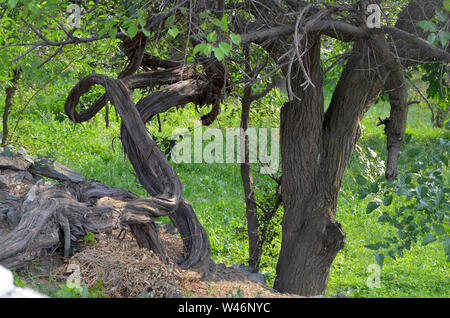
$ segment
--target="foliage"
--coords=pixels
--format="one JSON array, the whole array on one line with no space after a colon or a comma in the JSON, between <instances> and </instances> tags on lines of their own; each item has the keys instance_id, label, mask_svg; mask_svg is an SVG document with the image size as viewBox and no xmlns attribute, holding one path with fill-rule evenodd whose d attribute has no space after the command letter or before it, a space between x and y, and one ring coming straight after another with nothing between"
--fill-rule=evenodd
<instances>
[{"instance_id":1,"label":"foliage","mask_svg":"<svg viewBox=\"0 0 450 318\"><path fill-rule=\"evenodd\" d=\"M441 63L431 63L414 67L421 74L423 74L421 80L428 84L428 87L426 91L428 98L434 101L437 107L438 118L434 118L438 127L442 127L447 116L450 92L449 74L450 74L448 65ZM448 11L450 11L448 7L448 1L443 1L447 12L436 8L435 15L431 20L425 20L417 22L418 26L428 33L427 41L443 48L447 48L450 40L450 33L446 31L449 22L448 17Z\"/></svg>"},{"instance_id":2,"label":"foliage","mask_svg":"<svg viewBox=\"0 0 450 318\"><path fill-rule=\"evenodd\" d=\"M27 284L25 280L14 271L13 272L14 284L16 287L23 288L27 286Z\"/></svg>"},{"instance_id":3,"label":"foliage","mask_svg":"<svg viewBox=\"0 0 450 318\"><path fill-rule=\"evenodd\" d=\"M223 61L225 57L229 56L233 45L239 46L241 41L240 35L229 31L228 24L228 18L225 14L220 20L216 17L208 10L207 10L200 13L199 15L203 22L200 27L206 38L206 42L203 42L196 45L193 50L193 54L201 53L208 57L212 51L215 57L220 61ZM220 36L217 32L216 29L220 30Z\"/></svg>"},{"instance_id":4,"label":"foliage","mask_svg":"<svg viewBox=\"0 0 450 318\"><path fill-rule=\"evenodd\" d=\"M61 284L58 289L54 291L51 295L52 297L61 298L105 298L106 296L102 290L103 286L103 283L101 279L99 279L96 281L94 286L90 288L83 282L78 281L77 279L73 279L73 281L66 284Z\"/></svg>"},{"instance_id":5,"label":"foliage","mask_svg":"<svg viewBox=\"0 0 450 318\"><path fill-rule=\"evenodd\" d=\"M448 14L442 10L436 8L435 12L435 16L430 20L425 20L417 22L417 25L425 31L429 33L427 40L431 43L437 46L441 45L442 48L445 48L450 39L450 33L442 29L438 30L438 25L442 23L446 23L448 19Z\"/></svg>"},{"instance_id":6,"label":"foliage","mask_svg":"<svg viewBox=\"0 0 450 318\"><path fill-rule=\"evenodd\" d=\"M89 244L92 245L93 245L97 242L96 239L95 235L91 232L90 232L84 236L84 241Z\"/></svg>"},{"instance_id":7,"label":"foliage","mask_svg":"<svg viewBox=\"0 0 450 318\"><path fill-rule=\"evenodd\" d=\"M447 256L447 261L450 261L450 241L449 212L450 208L449 199L450 188L447 187L446 170L448 163L448 140L440 138L440 146L446 150L443 154L431 153L417 161L417 158L422 151L419 147L407 150L408 161L415 162L394 181L387 181L381 178L360 190L359 198L363 199L370 194L373 200L367 204L366 213L371 213L376 210L382 211L378 221L397 230L377 243L365 245L369 249L377 251L375 256L378 263L382 268L385 254L394 260L398 257L403 257L404 250L410 250L413 243L420 242L424 246L436 241L442 244L444 251ZM402 199L406 199L404 203L395 204L395 201ZM359 174L359 179L363 185L365 178Z\"/></svg>"}]
</instances>

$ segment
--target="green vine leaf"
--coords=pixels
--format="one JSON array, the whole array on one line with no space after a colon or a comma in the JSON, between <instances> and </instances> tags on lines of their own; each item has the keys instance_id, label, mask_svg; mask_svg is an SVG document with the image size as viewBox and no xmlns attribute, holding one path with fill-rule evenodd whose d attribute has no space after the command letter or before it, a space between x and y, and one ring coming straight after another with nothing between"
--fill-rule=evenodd
<instances>
[{"instance_id":1,"label":"green vine leaf","mask_svg":"<svg viewBox=\"0 0 450 318\"><path fill-rule=\"evenodd\" d=\"M127 35L128 33L129 37L133 39L136 35L138 31L138 26L136 24L132 23L132 25L131 23L127 30Z\"/></svg>"},{"instance_id":2,"label":"green vine leaf","mask_svg":"<svg viewBox=\"0 0 450 318\"><path fill-rule=\"evenodd\" d=\"M241 41L241 36L239 34L231 33L230 36L231 41L236 45L240 45Z\"/></svg>"},{"instance_id":3,"label":"green vine leaf","mask_svg":"<svg viewBox=\"0 0 450 318\"><path fill-rule=\"evenodd\" d=\"M215 57L220 61L222 61L223 60L225 55L224 54L224 53L220 47L214 47L213 49Z\"/></svg>"},{"instance_id":4,"label":"green vine leaf","mask_svg":"<svg viewBox=\"0 0 450 318\"><path fill-rule=\"evenodd\" d=\"M434 235L430 234L429 234L425 236L422 242L423 247L424 246L429 244L435 241L436 241L436 237Z\"/></svg>"},{"instance_id":5,"label":"green vine leaf","mask_svg":"<svg viewBox=\"0 0 450 318\"><path fill-rule=\"evenodd\" d=\"M436 27L433 22L427 20L423 20L416 23L416 25L420 27L425 31L432 32L436 32Z\"/></svg>"},{"instance_id":6,"label":"green vine leaf","mask_svg":"<svg viewBox=\"0 0 450 318\"><path fill-rule=\"evenodd\" d=\"M368 214L372 213L371 212L379 207L379 204L373 201L371 202L367 205L366 212Z\"/></svg>"},{"instance_id":7,"label":"green vine leaf","mask_svg":"<svg viewBox=\"0 0 450 318\"><path fill-rule=\"evenodd\" d=\"M168 30L169 35L170 35L174 38L176 38L178 36L179 32L178 28L176 27L174 27Z\"/></svg>"},{"instance_id":8,"label":"green vine leaf","mask_svg":"<svg viewBox=\"0 0 450 318\"><path fill-rule=\"evenodd\" d=\"M210 32L207 36L207 41L210 42L216 42L218 37L217 32L215 31Z\"/></svg>"}]
</instances>

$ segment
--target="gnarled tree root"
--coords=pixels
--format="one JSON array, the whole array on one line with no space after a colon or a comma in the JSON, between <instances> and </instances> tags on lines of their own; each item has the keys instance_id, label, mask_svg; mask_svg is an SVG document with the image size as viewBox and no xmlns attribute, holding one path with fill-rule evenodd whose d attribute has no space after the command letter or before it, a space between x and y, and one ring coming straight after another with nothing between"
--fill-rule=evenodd
<instances>
[{"instance_id":1,"label":"gnarled tree root","mask_svg":"<svg viewBox=\"0 0 450 318\"><path fill-rule=\"evenodd\" d=\"M37 184L31 187L29 193L34 194L31 202L28 195L21 207L21 219L19 224L8 234L0 238L0 264L7 267L20 267L40 255L43 250L55 247L62 243L64 247L64 257L70 257L72 244L83 239L85 235L91 232L95 233L108 232L116 228L129 227L139 246L152 250L164 261L168 260L166 251L160 240L158 230L152 218L146 217L130 217L134 210L139 208L140 199L132 193L124 190L107 186L95 180L86 179L78 183L67 181L50 187Z\"/></svg>"}]
</instances>

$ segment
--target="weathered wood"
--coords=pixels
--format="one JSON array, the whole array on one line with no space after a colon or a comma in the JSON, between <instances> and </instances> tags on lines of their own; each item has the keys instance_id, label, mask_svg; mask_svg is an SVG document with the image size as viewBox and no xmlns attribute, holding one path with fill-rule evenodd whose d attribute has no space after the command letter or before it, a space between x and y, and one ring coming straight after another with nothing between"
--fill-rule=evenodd
<instances>
[{"instance_id":1,"label":"weathered wood","mask_svg":"<svg viewBox=\"0 0 450 318\"><path fill-rule=\"evenodd\" d=\"M136 75L131 75L114 81L103 75L93 74L82 79L70 92L66 102L65 109L69 117L75 122L83 121L87 117L76 112L75 108L82 94L86 93L93 85L101 85L105 87L107 98L115 107L122 120L121 133L121 140L126 154L134 168L139 181L152 197L138 200L128 204L122 222L129 225L138 220L145 223L144 219L168 215L177 226L184 241L185 253L185 259L180 265L184 267L191 267L207 268L210 261L210 249L208 237L195 215L191 206L181 198L182 188L179 178L156 143L149 134L145 126L154 116L175 106L183 106L190 102L202 105L218 100L218 93L207 93L212 89L210 84L201 75L197 74L186 68L175 68L162 71L148 72ZM130 89L146 86L150 87L159 83L170 85L143 98L135 105L131 97ZM99 110L95 104L86 110L84 114ZM150 241L141 245L152 244L153 239L149 237ZM147 230L141 228L140 236ZM183 80L176 82L179 75Z\"/></svg>"},{"instance_id":2,"label":"weathered wood","mask_svg":"<svg viewBox=\"0 0 450 318\"><path fill-rule=\"evenodd\" d=\"M0 236L0 264L9 267L20 267L40 255L43 250L51 248L61 243L64 248L64 257L70 257L72 244L83 239L87 233L109 232L113 229L128 226L132 231L140 246L153 250L163 261L167 261L167 255L159 237L157 228L153 220L146 215L138 216L130 220L130 215L139 210L142 200L134 194L126 190L110 187L92 179L85 179L81 182L66 181L60 184L49 186L38 184L32 186L28 194L22 198L18 198L6 192L1 192L0 197L12 203L5 207L21 209L21 216L20 223L10 232L4 236ZM64 237L59 237L62 231ZM21 207L19 201L23 201Z\"/></svg>"},{"instance_id":3,"label":"weathered wood","mask_svg":"<svg viewBox=\"0 0 450 318\"><path fill-rule=\"evenodd\" d=\"M5 169L22 170L26 170L31 166L31 162L26 160L22 156L18 155L10 156L0 155L0 169Z\"/></svg>"},{"instance_id":4,"label":"weathered wood","mask_svg":"<svg viewBox=\"0 0 450 318\"><path fill-rule=\"evenodd\" d=\"M84 180L84 177L80 173L69 168L57 162L49 163L50 162L37 161L34 165L30 167L29 171L34 174L37 174L43 176L60 181L70 181L76 183L78 183Z\"/></svg>"}]
</instances>

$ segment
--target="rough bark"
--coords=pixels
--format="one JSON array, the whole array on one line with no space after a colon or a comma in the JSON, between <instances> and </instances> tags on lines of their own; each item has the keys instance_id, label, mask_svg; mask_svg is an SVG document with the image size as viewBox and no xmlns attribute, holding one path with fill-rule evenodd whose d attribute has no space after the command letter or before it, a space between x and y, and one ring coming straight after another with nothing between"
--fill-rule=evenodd
<instances>
[{"instance_id":1,"label":"rough bark","mask_svg":"<svg viewBox=\"0 0 450 318\"><path fill-rule=\"evenodd\" d=\"M277 276L275 281L274 288L283 292L291 292L306 296L317 295L323 295L326 289L331 264L338 251L344 246L345 234L341 226L334 217L332 212L333 201L327 200L327 190L320 177L321 173L322 147L323 143L322 126L323 118L322 73L320 63L320 38L312 36L308 38L308 43L312 43L304 57L303 62L315 87L310 85L304 90L300 85L304 78L298 65L291 76L296 77L294 92L297 97L284 105L281 112L281 125L280 129L282 164L282 194L284 210L281 251L277 265Z\"/></svg>"}]
</instances>

